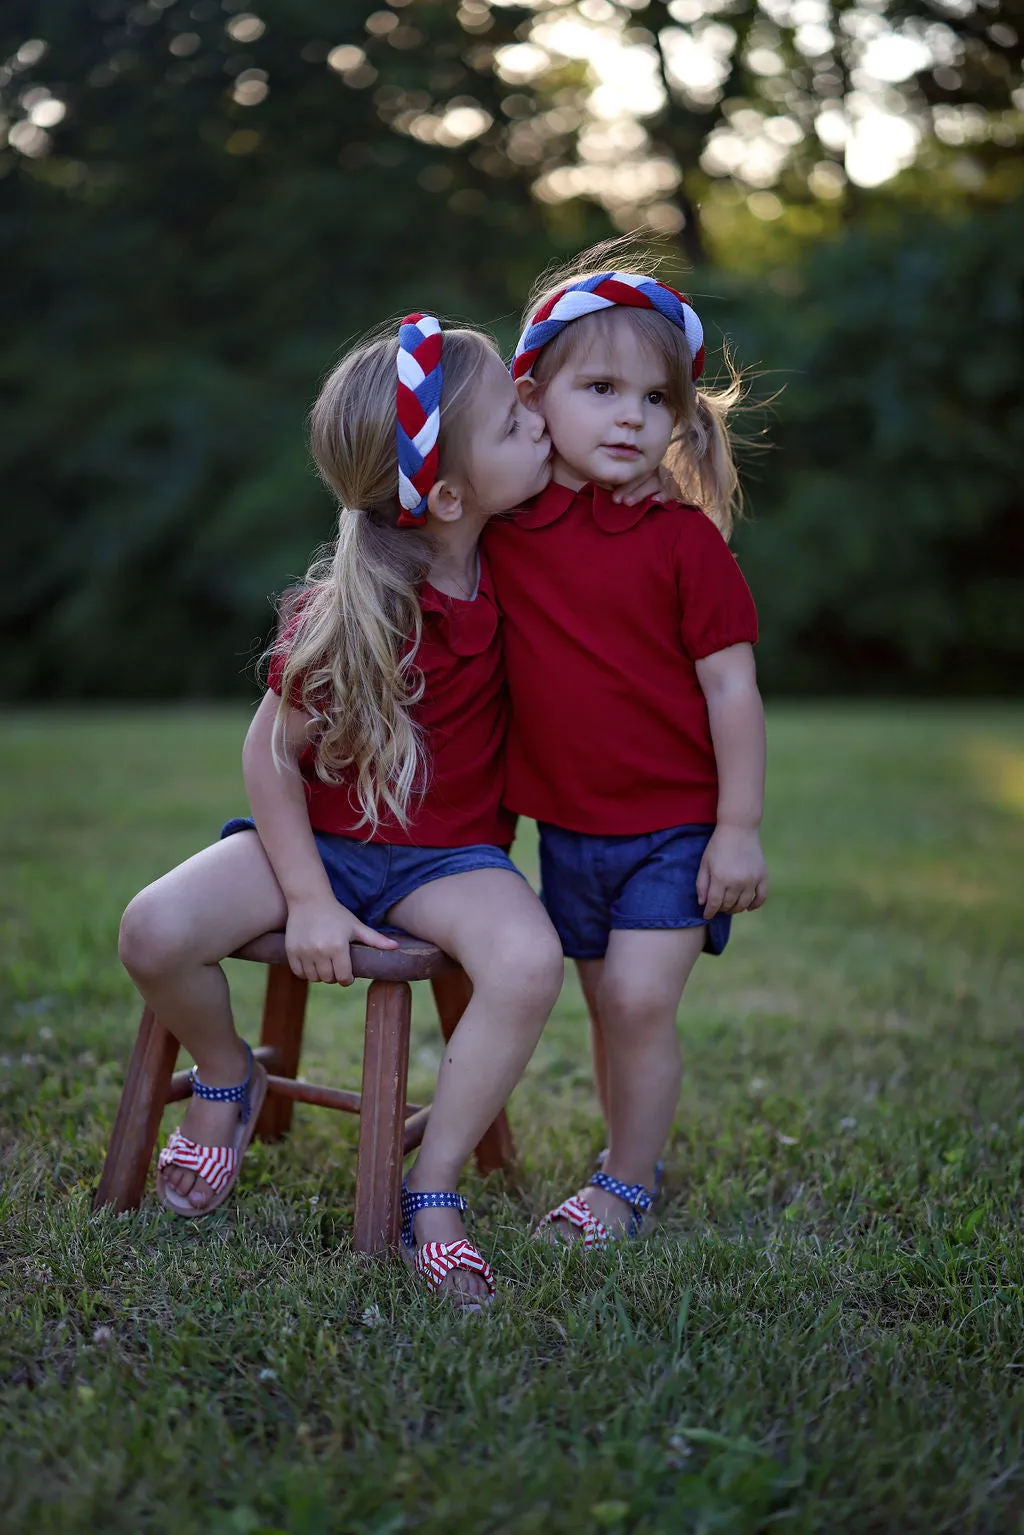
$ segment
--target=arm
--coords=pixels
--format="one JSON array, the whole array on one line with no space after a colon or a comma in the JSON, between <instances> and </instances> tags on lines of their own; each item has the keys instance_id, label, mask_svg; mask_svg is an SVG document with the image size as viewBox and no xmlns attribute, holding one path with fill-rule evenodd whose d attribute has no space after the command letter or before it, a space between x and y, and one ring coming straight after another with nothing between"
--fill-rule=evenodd
<instances>
[{"instance_id":1,"label":"arm","mask_svg":"<svg viewBox=\"0 0 1024 1535\"><path fill-rule=\"evenodd\" d=\"M298 709L287 709L282 760L275 761L271 744L278 701L276 695L267 691L254 717L243 746L243 775L252 813L264 849L287 902L286 948L291 970L307 979L350 984L353 979L348 945L357 942L380 948L395 948L394 941L361 924L334 896L315 843L308 815L298 760L306 743L309 717Z\"/></svg>"},{"instance_id":2,"label":"arm","mask_svg":"<svg viewBox=\"0 0 1024 1535\"><path fill-rule=\"evenodd\" d=\"M767 875L758 833L763 807L766 747L763 708L757 687L752 646L738 643L695 662L698 679L705 696L719 779L718 820L698 872L697 891L707 919L721 911L729 913L758 909L767 896Z\"/></svg>"}]
</instances>

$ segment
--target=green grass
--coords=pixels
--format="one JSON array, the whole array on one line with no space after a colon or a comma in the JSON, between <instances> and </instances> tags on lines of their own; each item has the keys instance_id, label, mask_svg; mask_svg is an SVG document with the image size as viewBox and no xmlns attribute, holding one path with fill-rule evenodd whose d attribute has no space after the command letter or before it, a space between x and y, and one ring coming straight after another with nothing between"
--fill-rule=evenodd
<instances>
[{"instance_id":1,"label":"green grass","mask_svg":"<svg viewBox=\"0 0 1024 1535\"><path fill-rule=\"evenodd\" d=\"M244 720L238 711L9 715L1 726L3 882L0 1347L0 1529L23 1532L236 1532L516 1532L992 1531L1024 1531L1024 1259L1021 1239L1024 712L895 707L774 709L767 849L775 889L765 912L739 921L726 958L701 963L680 1015L688 1065L656 1234L599 1259L540 1251L526 1239L529 1222L572 1188L602 1139L588 1080L583 1005L571 979L510 1112L522 1160L514 1179L466 1177L478 1238L504 1280L500 1300L486 1320L457 1319L419 1292L404 1269L358 1260L349 1250L355 1124L301 1107L289 1141L249 1152L237 1199L205 1223L176 1223L153 1203L120 1219L90 1208L138 1008L113 949L120 910L138 887L201 845L242 802L238 755ZM315 990L306 1074L358 1082L361 996ZM428 1093L439 1050L427 998L418 999L411 1093ZM252 1032L259 975L238 966L238 1016Z\"/></svg>"}]
</instances>

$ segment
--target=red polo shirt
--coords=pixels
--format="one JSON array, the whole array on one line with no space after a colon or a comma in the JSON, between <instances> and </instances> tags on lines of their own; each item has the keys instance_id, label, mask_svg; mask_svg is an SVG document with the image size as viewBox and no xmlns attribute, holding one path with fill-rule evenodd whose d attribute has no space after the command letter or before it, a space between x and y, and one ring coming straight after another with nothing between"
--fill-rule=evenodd
<instances>
[{"instance_id":1,"label":"red polo shirt","mask_svg":"<svg viewBox=\"0 0 1024 1535\"><path fill-rule=\"evenodd\" d=\"M412 715L422 730L429 776L424 797L411 800L409 830L404 830L390 817L384 817L371 839L366 826L359 827L360 811L349 780L327 785L315 775L312 748L300 760L311 824L315 830L385 843L429 847L452 847L482 844L511 845L516 819L501 804L504 776L504 747L508 715L501 635L491 575L482 556L479 591L472 602L448 596L426 583L419 590L424 629L415 662L424 676L425 690ZM280 694L283 662L274 657L269 670L268 687Z\"/></svg>"},{"instance_id":2,"label":"red polo shirt","mask_svg":"<svg viewBox=\"0 0 1024 1535\"><path fill-rule=\"evenodd\" d=\"M715 823L719 785L705 701L694 663L731 645L757 641L756 611L749 590L723 538L708 517L696 508L650 498L632 508L612 502L610 492L587 483L578 493L553 483L521 511L491 522L485 538L504 624L506 665L512 702L505 803L513 811L572 830L599 835L637 835L686 823Z\"/></svg>"}]
</instances>

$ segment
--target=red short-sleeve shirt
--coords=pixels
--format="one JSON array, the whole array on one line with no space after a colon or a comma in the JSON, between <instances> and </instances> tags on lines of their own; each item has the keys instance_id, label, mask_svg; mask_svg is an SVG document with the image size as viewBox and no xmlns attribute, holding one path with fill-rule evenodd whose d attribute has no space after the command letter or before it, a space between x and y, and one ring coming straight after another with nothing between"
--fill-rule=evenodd
<instances>
[{"instance_id":1,"label":"red short-sleeve shirt","mask_svg":"<svg viewBox=\"0 0 1024 1535\"><path fill-rule=\"evenodd\" d=\"M311 824L315 830L385 843L429 847L453 847L480 844L511 845L516 818L502 807L505 739L508 713L501 634L491 575L482 557L479 589L473 601L454 599L425 582L419 593L424 628L415 661L424 678L424 694L413 710L426 746L428 777L425 794L411 803L409 827L405 831L390 817L384 817L372 838L363 824L351 780L329 785L316 776L311 748L300 759ZM267 686L280 695L283 658L274 656L269 670Z\"/></svg>"},{"instance_id":2,"label":"red short-sleeve shirt","mask_svg":"<svg viewBox=\"0 0 1024 1535\"><path fill-rule=\"evenodd\" d=\"M637 835L678 825L716 821L718 784L706 704L694 663L722 649L758 638L754 602L732 554L711 520L697 508L651 498L632 507L614 503L609 492L587 483L578 493L553 483L521 511L491 522L485 537L505 632L505 653L512 707L507 755L505 804L513 811L577 831L603 835Z\"/></svg>"}]
</instances>

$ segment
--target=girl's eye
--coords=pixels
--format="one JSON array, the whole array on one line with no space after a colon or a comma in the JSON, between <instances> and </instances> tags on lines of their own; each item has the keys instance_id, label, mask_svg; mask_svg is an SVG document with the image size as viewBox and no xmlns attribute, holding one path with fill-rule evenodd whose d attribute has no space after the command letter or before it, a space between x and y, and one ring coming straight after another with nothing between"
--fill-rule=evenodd
<instances>
[{"instance_id":1,"label":"girl's eye","mask_svg":"<svg viewBox=\"0 0 1024 1535\"><path fill-rule=\"evenodd\" d=\"M516 434L519 429L519 422L517 418L513 418L509 426L507 434L509 436Z\"/></svg>"},{"instance_id":2,"label":"girl's eye","mask_svg":"<svg viewBox=\"0 0 1024 1535\"><path fill-rule=\"evenodd\" d=\"M665 403L665 394L661 391L650 391L647 397L649 403L655 406L661 405Z\"/></svg>"},{"instance_id":3,"label":"girl's eye","mask_svg":"<svg viewBox=\"0 0 1024 1535\"><path fill-rule=\"evenodd\" d=\"M595 393L599 395L604 395L610 392L611 386L607 381L595 381L591 386Z\"/></svg>"}]
</instances>

